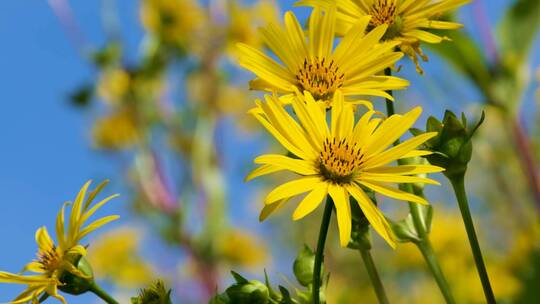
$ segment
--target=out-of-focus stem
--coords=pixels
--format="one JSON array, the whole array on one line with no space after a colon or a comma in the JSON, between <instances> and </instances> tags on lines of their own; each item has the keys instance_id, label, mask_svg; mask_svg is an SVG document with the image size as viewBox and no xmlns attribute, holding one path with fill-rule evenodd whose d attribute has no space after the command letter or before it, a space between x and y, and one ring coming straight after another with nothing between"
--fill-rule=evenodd
<instances>
[{"instance_id":1,"label":"out-of-focus stem","mask_svg":"<svg viewBox=\"0 0 540 304\"><path fill-rule=\"evenodd\" d=\"M511 119L513 138L516 144L516 149L519 157L521 161L524 172L537 207L540 213L540 179L533 153L531 144L527 135L519 119L515 118Z\"/></svg>"},{"instance_id":2,"label":"out-of-focus stem","mask_svg":"<svg viewBox=\"0 0 540 304\"><path fill-rule=\"evenodd\" d=\"M359 250L361 255L369 277L378 300L379 304L388 304L389 302L387 295L375 265L369 249L361 247Z\"/></svg>"}]
</instances>

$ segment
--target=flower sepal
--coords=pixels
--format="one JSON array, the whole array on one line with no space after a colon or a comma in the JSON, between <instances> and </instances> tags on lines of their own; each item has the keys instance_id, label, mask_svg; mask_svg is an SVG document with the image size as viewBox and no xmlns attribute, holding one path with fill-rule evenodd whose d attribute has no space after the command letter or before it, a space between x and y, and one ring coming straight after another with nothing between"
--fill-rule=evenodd
<instances>
[{"instance_id":1,"label":"flower sepal","mask_svg":"<svg viewBox=\"0 0 540 304\"><path fill-rule=\"evenodd\" d=\"M396 241L400 243L418 243L422 241L422 239L413 220L413 216L410 212L405 218L399 221L394 221L388 218L387 219L394 234ZM431 226L433 214L433 208L429 205L418 205L415 207L420 208L419 216L420 220L421 229L429 233Z\"/></svg>"},{"instance_id":2,"label":"flower sepal","mask_svg":"<svg viewBox=\"0 0 540 304\"><path fill-rule=\"evenodd\" d=\"M79 255L73 259L77 262L73 263L76 268L78 274L72 273L76 271L66 270L62 272L59 279L62 284L58 286L58 289L66 293L74 295L79 295L85 293L90 290L94 283L94 277L92 268L90 264L87 259Z\"/></svg>"}]
</instances>

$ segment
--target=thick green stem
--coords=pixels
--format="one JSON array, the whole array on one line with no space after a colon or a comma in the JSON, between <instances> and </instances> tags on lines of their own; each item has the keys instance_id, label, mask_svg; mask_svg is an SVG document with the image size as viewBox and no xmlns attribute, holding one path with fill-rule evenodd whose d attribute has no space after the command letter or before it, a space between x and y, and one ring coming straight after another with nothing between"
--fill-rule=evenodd
<instances>
[{"instance_id":1,"label":"thick green stem","mask_svg":"<svg viewBox=\"0 0 540 304\"><path fill-rule=\"evenodd\" d=\"M389 302L383 285L375 265L369 249L361 248L359 250L361 255L367 271L375 292L378 300L380 304L388 304Z\"/></svg>"},{"instance_id":2,"label":"thick green stem","mask_svg":"<svg viewBox=\"0 0 540 304\"><path fill-rule=\"evenodd\" d=\"M423 256L428 266L447 304L451 304L455 303L452 293L440 266L437 259L430 242L429 238L426 237L416 244Z\"/></svg>"},{"instance_id":3,"label":"thick green stem","mask_svg":"<svg viewBox=\"0 0 540 304\"><path fill-rule=\"evenodd\" d=\"M452 185L456 196L463 220L466 230L476 266L483 288L487 303L489 304L496 303L495 297L492 289L485 264L475 230L473 220L470 211L466 194L464 180L464 176L457 176L450 179Z\"/></svg>"},{"instance_id":4,"label":"thick green stem","mask_svg":"<svg viewBox=\"0 0 540 304\"><path fill-rule=\"evenodd\" d=\"M321 284L321 273L322 265L324 258L324 250L327 234L332 213L333 209L333 202L332 198L328 195L325 207L321 224L320 229L316 252L314 264L313 281L313 304L320 304L320 292L319 292Z\"/></svg>"},{"instance_id":5,"label":"thick green stem","mask_svg":"<svg viewBox=\"0 0 540 304\"><path fill-rule=\"evenodd\" d=\"M110 304L119 304L119 302L117 301L108 294L103 290L94 282L90 287L89 291L90 291L107 303Z\"/></svg>"},{"instance_id":6,"label":"thick green stem","mask_svg":"<svg viewBox=\"0 0 540 304\"><path fill-rule=\"evenodd\" d=\"M432 248L428 232L423 228L428 226L424 221L421 208L417 203L409 203L410 214L411 214L415 228L420 239L416 244L421 252L442 294L445 299L446 303L451 304L455 303L451 290ZM388 116L395 115L394 102L386 98L386 107ZM403 184L404 190L409 193L414 193L414 190L411 184ZM385 76L391 76L391 69L387 68L385 71ZM389 95L393 96L392 90L386 91ZM404 164L402 160L398 160L399 166ZM393 144L396 145L400 144L399 139Z\"/></svg>"}]
</instances>

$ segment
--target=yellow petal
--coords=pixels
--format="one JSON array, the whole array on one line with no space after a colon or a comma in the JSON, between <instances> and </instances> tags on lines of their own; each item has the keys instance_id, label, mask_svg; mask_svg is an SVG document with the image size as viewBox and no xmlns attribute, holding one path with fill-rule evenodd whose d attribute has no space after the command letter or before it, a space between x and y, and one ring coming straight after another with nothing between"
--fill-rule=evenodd
<instances>
[{"instance_id":1,"label":"yellow petal","mask_svg":"<svg viewBox=\"0 0 540 304\"><path fill-rule=\"evenodd\" d=\"M388 174L411 175L441 172L444 171L444 168L436 166L430 165L400 165L402 166L383 167L379 167L367 169L363 172L374 173Z\"/></svg>"},{"instance_id":2,"label":"yellow petal","mask_svg":"<svg viewBox=\"0 0 540 304\"><path fill-rule=\"evenodd\" d=\"M359 186L355 185L348 185L347 188L348 192L353 196L358 203L362 211L371 225L381 237L383 237L392 248L396 248L395 238L390 226L383 215L370 199Z\"/></svg>"},{"instance_id":3,"label":"yellow petal","mask_svg":"<svg viewBox=\"0 0 540 304\"><path fill-rule=\"evenodd\" d=\"M276 188L268 194L265 200L265 204L271 204L283 199L292 197L306 192L311 190L321 181L320 177L314 176L310 176L294 180L281 185Z\"/></svg>"},{"instance_id":4,"label":"yellow petal","mask_svg":"<svg viewBox=\"0 0 540 304\"><path fill-rule=\"evenodd\" d=\"M393 161L402 157L426 141L433 137L437 135L437 132L428 132L409 139L403 142L398 145L387 150L379 154L367 159L363 166L365 169L382 166Z\"/></svg>"},{"instance_id":5,"label":"yellow petal","mask_svg":"<svg viewBox=\"0 0 540 304\"><path fill-rule=\"evenodd\" d=\"M303 199L295 210L291 218L296 221L302 218L317 208L328 193L328 184L325 182L321 182Z\"/></svg>"},{"instance_id":6,"label":"yellow petal","mask_svg":"<svg viewBox=\"0 0 540 304\"><path fill-rule=\"evenodd\" d=\"M269 164L267 164L259 167L255 169L251 172L245 177L244 182L246 182L258 177L280 171L285 170L285 168Z\"/></svg>"},{"instance_id":7,"label":"yellow petal","mask_svg":"<svg viewBox=\"0 0 540 304\"><path fill-rule=\"evenodd\" d=\"M369 173L363 172L358 178L358 180L365 181L379 182L398 183L423 183L427 184L440 185L440 183L432 179L414 176L407 176L391 174L387 174Z\"/></svg>"},{"instance_id":8,"label":"yellow petal","mask_svg":"<svg viewBox=\"0 0 540 304\"><path fill-rule=\"evenodd\" d=\"M274 212L282 208L289 199L287 198L288 199L283 199L275 203L267 205L264 206L259 216L259 221L261 222L263 221L270 215Z\"/></svg>"},{"instance_id":9,"label":"yellow petal","mask_svg":"<svg viewBox=\"0 0 540 304\"><path fill-rule=\"evenodd\" d=\"M413 194L409 193L390 187L378 182L359 181L360 184L374 191L386 196L399 200L417 203L426 205L430 204L426 200L420 197Z\"/></svg>"},{"instance_id":10,"label":"yellow petal","mask_svg":"<svg viewBox=\"0 0 540 304\"><path fill-rule=\"evenodd\" d=\"M267 154L257 157L254 161L255 163L260 164L270 164L279 167L283 168L301 175L311 175L318 174L313 163L304 160L298 159L294 159L283 155L271 154Z\"/></svg>"},{"instance_id":11,"label":"yellow petal","mask_svg":"<svg viewBox=\"0 0 540 304\"><path fill-rule=\"evenodd\" d=\"M338 225L340 238L340 245L345 248L349 242L351 234L351 222L352 220L349 199L349 196L345 188L334 184L329 184L328 193L333 198L334 204L336 208L336 212Z\"/></svg>"}]
</instances>

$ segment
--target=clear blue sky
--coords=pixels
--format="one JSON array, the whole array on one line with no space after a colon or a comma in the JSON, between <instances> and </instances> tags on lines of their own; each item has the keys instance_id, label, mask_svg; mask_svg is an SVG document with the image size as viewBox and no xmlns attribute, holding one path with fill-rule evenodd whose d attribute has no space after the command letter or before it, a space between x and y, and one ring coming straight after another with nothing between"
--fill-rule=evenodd
<instances>
[{"instance_id":1,"label":"clear blue sky","mask_svg":"<svg viewBox=\"0 0 540 304\"><path fill-rule=\"evenodd\" d=\"M33 239L35 230L42 225L53 227L54 216L64 201L73 199L80 186L90 178L98 181L104 178L112 178L112 183L106 193L123 192L122 173L109 156L95 152L90 148L87 131L91 121L88 115L68 105L67 96L70 90L93 77L93 70L79 55L67 38L58 21L45 1L29 1L5 0L0 2L0 99L2 107L0 114L0 128L2 136L2 148L0 152L0 239L2 244L0 254L0 269L16 272L34 257L36 246ZM98 45L104 41L104 36L101 17L101 1L72 1L75 14L84 34L93 44ZM121 26L130 51L134 53L142 35L138 22L137 1L116 1L119 7ZM424 101L439 95L431 91L423 91L426 81L411 73L412 90ZM447 71L434 57L430 66L426 65L426 77L443 80L448 76ZM489 17L492 22L498 18L506 0L489 0ZM19 288L0 284L0 302L10 299ZM121 198L107 208L107 212L118 212L125 214L125 200ZM470 8L465 8L462 15L467 27L474 31L475 24ZM465 87L459 94L465 98L474 100L476 94ZM92 303L89 297L78 299L76 303ZM290 9L292 1L282 1L281 6ZM540 59L536 56L533 60L533 66L539 66ZM440 111L445 105L440 104L431 108ZM458 105L454 104L450 108L457 110ZM532 100L532 93L527 96Z\"/></svg>"}]
</instances>

